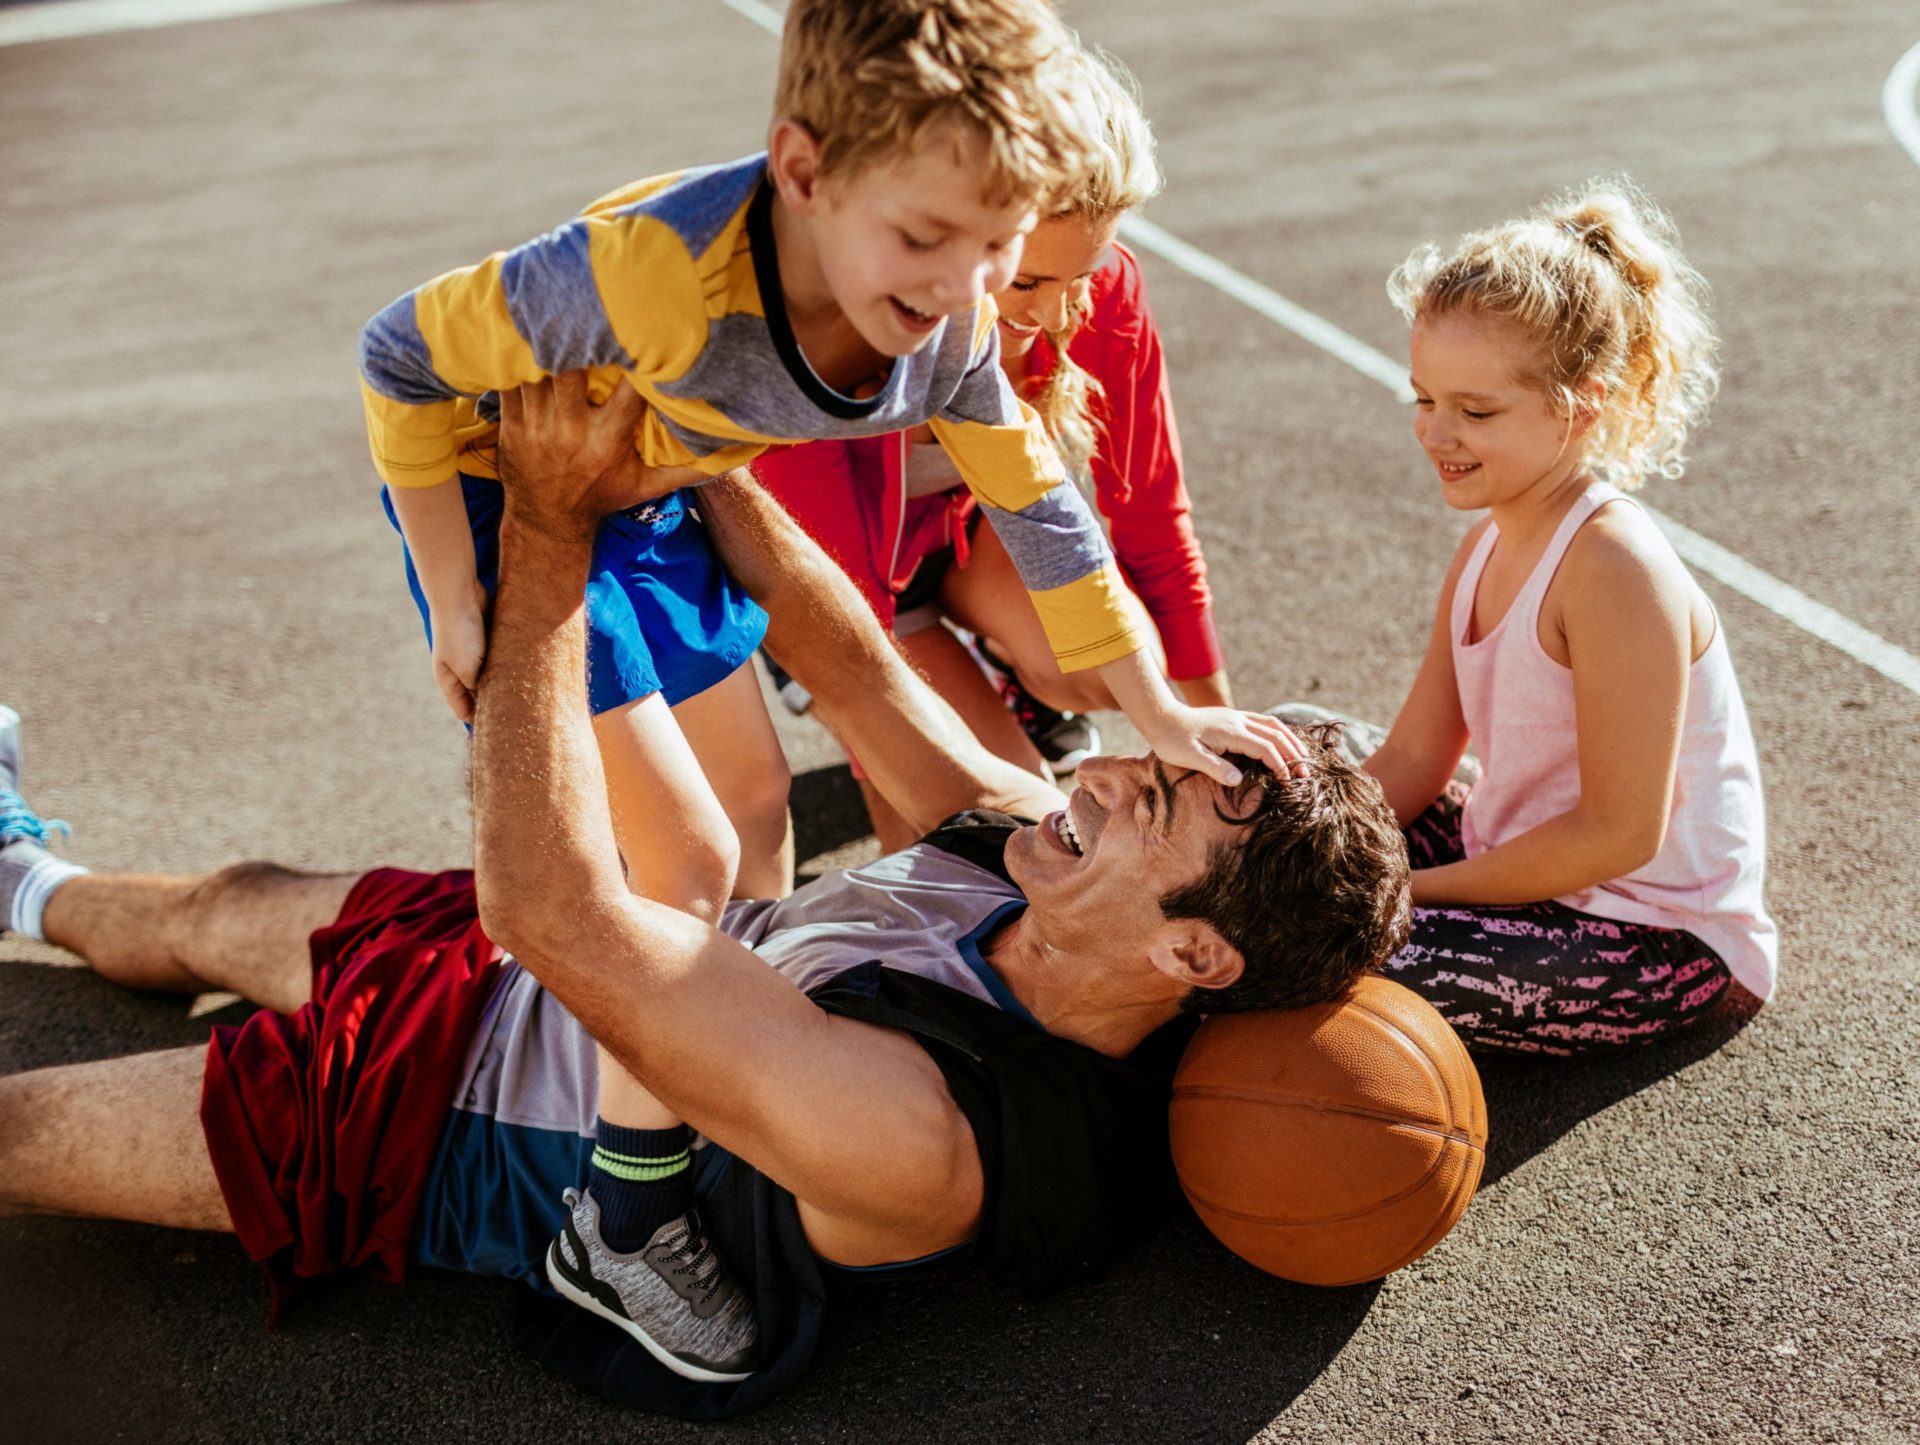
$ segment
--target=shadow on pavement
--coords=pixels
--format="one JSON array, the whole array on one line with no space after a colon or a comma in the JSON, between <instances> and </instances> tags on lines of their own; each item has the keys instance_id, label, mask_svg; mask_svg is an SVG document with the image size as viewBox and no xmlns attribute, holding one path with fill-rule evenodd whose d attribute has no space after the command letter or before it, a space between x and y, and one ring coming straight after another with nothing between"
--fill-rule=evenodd
<instances>
[{"instance_id":1,"label":"shadow on pavement","mask_svg":"<svg viewBox=\"0 0 1920 1445\"><path fill-rule=\"evenodd\" d=\"M1735 987L1727 1001L1694 1028L1674 1038L1652 1045L1586 1060L1489 1054L1475 1054L1489 1111L1489 1140L1482 1189L1535 1156L1579 1123L1647 1087L1689 1067L1715 1053L1754 1018L1761 1004L1749 994Z\"/></svg>"},{"instance_id":2,"label":"shadow on pavement","mask_svg":"<svg viewBox=\"0 0 1920 1445\"><path fill-rule=\"evenodd\" d=\"M845 763L794 774L792 780L789 805L795 834L795 855L801 864L798 882L808 881L824 870L807 866L809 862L867 838L873 831L859 787Z\"/></svg>"},{"instance_id":3,"label":"shadow on pavement","mask_svg":"<svg viewBox=\"0 0 1920 1445\"><path fill-rule=\"evenodd\" d=\"M1331 1364L1363 1322L1380 1290L1378 1283L1333 1291L1297 1285L1263 1275L1230 1255L1185 1214L1157 1232L1099 1284L1032 1301L962 1271L945 1276L848 1287L838 1296L817 1366L795 1393L752 1418L804 1438L833 1433L856 1399L861 1439L937 1438L1126 1441L1241 1442L1257 1434Z\"/></svg>"}]
</instances>

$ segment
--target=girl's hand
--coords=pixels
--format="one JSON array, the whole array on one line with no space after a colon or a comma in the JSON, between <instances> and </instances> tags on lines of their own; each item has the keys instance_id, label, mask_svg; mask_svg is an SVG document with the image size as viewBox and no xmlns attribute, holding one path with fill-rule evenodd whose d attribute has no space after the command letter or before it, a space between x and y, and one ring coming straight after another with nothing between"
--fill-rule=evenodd
<instances>
[{"instance_id":1,"label":"girl's hand","mask_svg":"<svg viewBox=\"0 0 1920 1445\"><path fill-rule=\"evenodd\" d=\"M1136 723L1153 752L1166 765L1200 771L1226 787L1237 786L1243 779L1242 771L1223 756L1231 752L1265 764L1277 779L1305 773L1305 762L1311 755L1305 742L1284 723L1268 715L1218 707L1197 708L1175 703L1151 720Z\"/></svg>"},{"instance_id":2,"label":"girl's hand","mask_svg":"<svg viewBox=\"0 0 1920 1445\"><path fill-rule=\"evenodd\" d=\"M473 721L476 684L487 649L486 594L476 579L470 597L457 606L436 608L431 612L432 654L435 682L456 717L465 724Z\"/></svg>"}]
</instances>

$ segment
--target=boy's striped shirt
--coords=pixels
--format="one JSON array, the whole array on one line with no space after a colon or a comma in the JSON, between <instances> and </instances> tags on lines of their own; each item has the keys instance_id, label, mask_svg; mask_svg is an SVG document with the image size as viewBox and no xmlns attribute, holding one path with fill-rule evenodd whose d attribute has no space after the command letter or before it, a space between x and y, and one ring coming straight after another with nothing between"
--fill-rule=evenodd
<instances>
[{"instance_id":1,"label":"boy's striped shirt","mask_svg":"<svg viewBox=\"0 0 1920 1445\"><path fill-rule=\"evenodd\" d=\"M563 370L593 369L592 395L603 400L624 376L650 404L635 445L650 465L687 465L714 476L743 464L772 445L883 434L928 422L1009 552L1064 670L1092 667L1139 650L1142 622L1093 513L1066 475L1037 415L1018 399L1000 371L992 301L946 318L921 350L896 360L880 393L857 401L826 388L806 363L787 324L774 254L763 156L638 182L597 202L576 219L544 237L435 279L394 302L369 323L362 340L362 388L374 461L388 485L419 488L449 480L459 471L491 475L497 393Z\"/></svg>"}]
</instances>

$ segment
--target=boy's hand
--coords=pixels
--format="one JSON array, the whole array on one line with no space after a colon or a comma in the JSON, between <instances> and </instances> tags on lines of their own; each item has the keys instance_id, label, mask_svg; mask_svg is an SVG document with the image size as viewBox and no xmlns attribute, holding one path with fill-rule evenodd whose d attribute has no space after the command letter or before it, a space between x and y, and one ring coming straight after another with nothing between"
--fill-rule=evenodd
<instances>
[{"instance_id":1,"label":"boy's hand","mask_svg":"<svg viewBox=\"0 0 1920 1445\"><path fill-rule=\"evenodd\" d=\"M473 722L475 692L487 645L485 592L475 580L471 600L455 607L434 609L431 616L432 652L435 681L456 717L465 724Z\"/></svg>"},{"instance_id":2,"label":"boy's hand","mask_svg":"<svg viewBox=\"0 0 1920 1445\"><path fill-rule=\"evenodd\" d=\"M1146 742L1163 764L1201 771L1229 788L1242 781L1242 772L1223 755L1236 754L1264 763L1276 778L1286 779L1310 756L1307 746L1287 725L1270 716L1221 707L1198 708L1177 704L1143 723L1136 722Z\"/></svg>"},{"instance_id":3,"label":"boy's hand","mask_svg":"<svg viewBox=\"0 0 1920 1445\"><path fill-rule=\"evenodd\" d=\"M707 479L691 468L659 468L646 466L634 449L634 434L645 412L645 401L623 380L604 404L595 406L588 395L586 371L565 372L500 395L499 470L506 491L505 508L521 522L547 534L569 540L590 539L602 518Z\"/></svg>"}]
</instances>

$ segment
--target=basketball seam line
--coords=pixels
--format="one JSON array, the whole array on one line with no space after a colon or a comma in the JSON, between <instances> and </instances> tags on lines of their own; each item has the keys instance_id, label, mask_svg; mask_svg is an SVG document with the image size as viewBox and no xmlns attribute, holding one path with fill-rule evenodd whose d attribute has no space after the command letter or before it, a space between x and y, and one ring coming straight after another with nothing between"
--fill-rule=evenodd
<instances>
[{"instance_id":1,"label":"basketball seam line","mask_svg":"<svg viewBox=\"0 0 1920 1445\"><path fill-rule=\"evenodd\" d=\"M1483 1150L1484 1146L1475 1142L1462 1126L1455 1124L1443 1126L1416 1121L1401 1115L1346 1106L1331 1106L1303 1096L1276 1094L1272 1092L1234 1089L1213 1085L1191 1085L1177 1089L1173 1102L1188 1098L1226 1099L1259 1104L1288 1104L1317 1114L1366 1119L1402 1126L1442 1138L1456 1140L1476 1150Z\"/></svg>"},{"instance_id":2,"label":"basketball seam line","mask_svg":"<svg viewBox=\"0 0 1920 1445\"><path fill-rule=\"evenodd\" d=\"M1422 1045L1404 1030L1395 1019L1355 997L1352 1001L1353 1006L1374 1019L1399 1039L1411 1054L1418 1059L1429 1079L1448 1106L1449 1120L1457 1126L1462 1122L1454 1117L1454 1099L1449 1080L1442 1077L1437 1063ZM1477 1072L1468 1058L1469 1069L1477 1083Z\"/></svg>"},{"instance_id":3,"label":"basketball seam line","mask_svg":"<svg viewBox=\"0 0 1920 1445\"><path fill-rule=\"evenodd\" d=\"M1319 1216L1300 1220L1279 1220L1247 1213L1216 1202L1182 1181L1183 1188L1190 1200L1220 1214L1248 1223L1285 1228L1315 1227L1365 1217L1387 1206L1399 1203L1417 1194L1439 1175L1445 1153L1423 1173L1419 1179L1398 1193L1383 1199L1370 1201L1363 1207L1344 1214ZM1449 1137L1449 1142L1462 1144L1473 1153L1483 1152L1470 1141ZM1474 1171L1476 1191L1480 1171Z\"/></svg>"}]
</instances>

